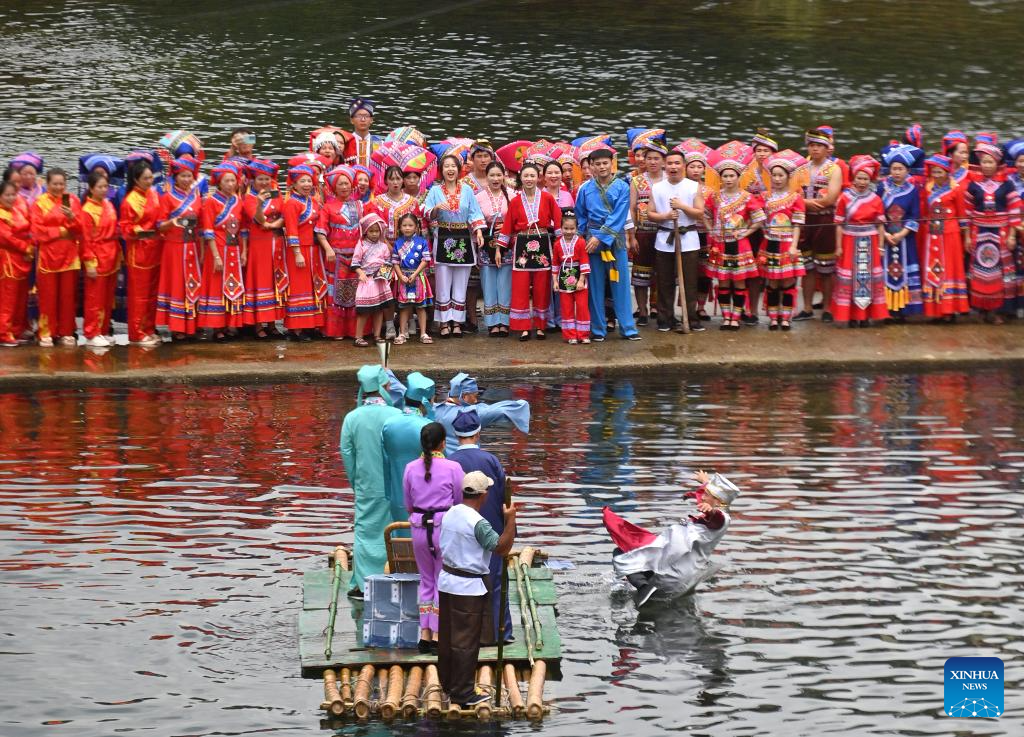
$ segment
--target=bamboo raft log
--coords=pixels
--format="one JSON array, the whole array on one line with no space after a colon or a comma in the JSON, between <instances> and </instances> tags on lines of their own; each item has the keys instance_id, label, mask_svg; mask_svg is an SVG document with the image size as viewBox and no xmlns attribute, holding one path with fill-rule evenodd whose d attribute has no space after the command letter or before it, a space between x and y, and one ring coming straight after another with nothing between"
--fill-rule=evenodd
<instances>
[{"instance_id":1,"label":"bamboo raft log","mask_svg":"<svg viewBox=\"0 0 1024 737\"><path fill-rule=\"evenodd\" d=\"M546 680L560 680L561 642L555 622L555 589L550 569L534 566L544 555L529 547L511 553L508 561L510 577L509 601L512 612L514 642L504 646L504 667L498 672L495 646L481 646L476 679L477 690L491 698L469 710L450 703L441 688L435 656L421 654L415 649L370 648L362 646L362 601L348 599L350 557L340 546L328 558L327 568L306 572L303 584L303 610L300 616L300 657L303 676L322 679L324 698L320 708L326 713L328 725L341 721L379 719L387 721L422 718L454 720L539 720L551 712L543 700ZM501 677L501 703L494 702Z\"/></svg>"}]
</instances>

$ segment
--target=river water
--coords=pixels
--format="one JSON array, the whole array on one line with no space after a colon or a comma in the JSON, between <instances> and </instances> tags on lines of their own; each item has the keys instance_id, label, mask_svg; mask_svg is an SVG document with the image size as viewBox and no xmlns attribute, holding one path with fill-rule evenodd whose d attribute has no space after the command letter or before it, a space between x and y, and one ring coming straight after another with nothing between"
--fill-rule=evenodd
<instances>
[{"instance_id":1,"label":"river water","mask_svg":"<svg viewBox=\"0 0 1024 737\"><path fill-rule=\"evenodd\" d=\"M489 429L484 440L516 477L523 540L573 561L577 570L557 574L565 680L548 685L556 710L544 724L544 734L654 736L676 731L723 735L837 734L946 735L1022 733L1024 574L1021 569L1024 378L1011 370L901 375L643 381L539 382L493 386L492 394L530 399L535 415L530 439L506 429ZM0 692L0 733L6 737L65 734L235 735L261 733L309 735L320 733L320 683L299 678L296 626L303 570L322 565L325 553L352 537L351 497L336 448L343 413L353 404L353 386L296 386L93 390L0 394ZM678 490L697 467L726 471L743 489L732 527L714 555L718 571L693 597L637 615L609 572L610 543L599 521L603 505L654 529L687 510ZM1001 719L964 722L943 716L943 662L954 655L995 655L1005 661L1007 712ZM344 734L529 733L533 728L518 722L502 729L413 725L350 727Z\"/></svg>"},{"instance_id":2,"label":"river water","mask_svg":"<svg viewBox=\"0 0 1024 737\"><path fill-rule=\"evenodd\" d=\"M23 149L36 149L51 163L71 167L82 154L96 150L122 155L176 127L195 131L216 159L226 147L230 127L245 123L258 131L257 153L281 159L307 148L309 131L325 123L348 124L347 101L358 93L378 102L377 131L412 123L435 142L446 135L489 136L495 142L544 136L561 140L594 133L615 133L621 149L626 126L665 126L673 143L691 134L717 145L733 137L747 138L756 126L769 126L786 146L802 146L802 129L825 122L836 127L839 153L874 151L916 119L924 124L930 150L949 127L1023 135L1018 105L1024 94L1019 5L1015 0L938 0L934 2L799 0L697 2L592 0L584 5L528 0L497 2L493 0L394 0L386 4L331 0L177 1L8 0L0 3L0 43L6 52L0 67L0 161Z\"/></svg>"}]
</instances>

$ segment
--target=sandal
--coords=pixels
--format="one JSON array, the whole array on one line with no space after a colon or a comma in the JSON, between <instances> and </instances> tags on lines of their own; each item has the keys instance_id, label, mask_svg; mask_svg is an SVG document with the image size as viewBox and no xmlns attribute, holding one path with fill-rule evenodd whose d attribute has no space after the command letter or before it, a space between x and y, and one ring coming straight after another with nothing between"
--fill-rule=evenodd
<instances>
[{"instance_id":1,"label":"sandal","mask_svg":"<svg viewBox=\"0 0 1024 737\"><path fill-rule=\"evenodd\" d=\"M447 339L451 337L450 328L446 325L440 328L439 336L443 339Z\"/></svg>"},{"instance_id":2,"label":"sandal","mask_svg":"<svg viewBox=\"0 0 1024 737\"><path fill-rule=\"evenodd\" d=\"M788 331L792 328L789 320L782 320L780 323L780 329L783 331Z\"/></svg>"},{"instance_id":3,"label":"sandal","mask_svg":"<svg viewBox=\"0 0 1024 737\"><path fill-rule=\"evenodd\" d=\"M386 339L380 336L376 336L374 338L377 345L386 343Z\"/></svg>"},{"instance_id":4,"label":"sandal","mask_svg":"<svg viewBox=\"0 0 1024 737\"><path fill-rule=\"evenodd\" d=\"M420 342L424 344L431 344L434 342L430 335L423 333L420 337Z\"/></svg>"},{"instance_id":5,"label":"sandal","mask_svg":"<svg viewBox=\"0 0 1024 737\"><path fill-rule=\"evenodd\" d=\"M494 326L489 329L488 333L489 337L501 337L501 330L498 326Z\"/></svg>"},{"instance_id":6,"label":"sandal","mask_svg":"<svg viewBox=\"0 0 1024 737\"><path fill-rule=\"evenodd\" d=\"M523 331L519 338L520 343L521 342L525 342L529 340L530 339L530 335L529 331Z\"/></svg>"},{"instance_id":7,"label":"sandal","mask_svg":"<svg viewBox=\"0 0 1024 737\"><path fill-rule=\"evenodd\" d=\"M460 338L464 336L463 335L462 329L460 325L457 324L452 327L452 336L456 338Z\"/></svg>"},{"instance_id":8,"label":"sandal","mask_svg":"<svg viewBox=\"0 0 1024 737\"><path fill-rule=\"evenodd\" d=\"M357 347L368 347L369 343L363 337L359 337L354 340L353 345Z\"/></svg>"},{"instance_id":9,"label":"sandal","mask_svg":"<svg viewBox=\"0 0 1024 737\"><path fill-rule=\"evenodd\" d=\"M393 341L395 345L401 345L407 342L408 338L406 334L399 334Z\"/></svg>"},{"instance_id":10,"label":"sandal","mask_svg":"<svg viewBox=\"0 0 1024 737\"><path fill-rule=\"evenodd\" d=\"M544 331L539 329L535 331L535 336L537 340L544 340L546 339L546 335Z\"/></svg>"}]
</instances>

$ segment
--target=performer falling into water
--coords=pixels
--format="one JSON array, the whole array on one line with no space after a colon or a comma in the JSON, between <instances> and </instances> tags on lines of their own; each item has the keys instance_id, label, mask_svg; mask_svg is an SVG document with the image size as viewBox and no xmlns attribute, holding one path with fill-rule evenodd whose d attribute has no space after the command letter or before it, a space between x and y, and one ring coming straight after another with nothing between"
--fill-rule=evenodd
<instances>
[{"instance_id":1,"label":"performer falling into water","mask_svg":"<svg viewBox=\"0 0 1024 737\"><path fill-rule=\"evenodd\" d=\"M617 546L612 559L613 567L617 575L625 577L636 590L633 601L639 609L657 593L668 599L691 592L709 573L710 556L730 525L729 505L740 494L739 489L721 474L708 475L705 471L698 471L693 476L702 486L684 496L695 500L699 512L657 534L624 520L606 506L603 511L604 524Z\"/></svg>"}]
</instances>

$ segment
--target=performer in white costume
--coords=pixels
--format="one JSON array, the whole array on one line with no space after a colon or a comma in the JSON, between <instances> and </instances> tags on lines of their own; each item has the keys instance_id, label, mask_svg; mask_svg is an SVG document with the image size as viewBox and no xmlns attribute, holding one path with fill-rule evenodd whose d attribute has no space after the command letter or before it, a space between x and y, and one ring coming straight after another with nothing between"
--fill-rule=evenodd
<instances>
[{"instance_id":1,"label":"performer in white costume","mask_svg":"<svg viewBox=\"0 0 1024 737\"><path fill-rule=\"evenodd\" d=\"M671 598L690 592L708 575L711 554L728 529L731 520L727 510L732 501L739 495L739 489L720 473L710 476L701 470L693 476L701 485L699 489L685 496L696 500L699 515L692 515L656 534L626 521L606 507L603 511L604 523L617 547L612 560L615 573L625 577L637 590L633 600L638 608L648 602L656 592Z\"/></svg>"}]
</instances>

